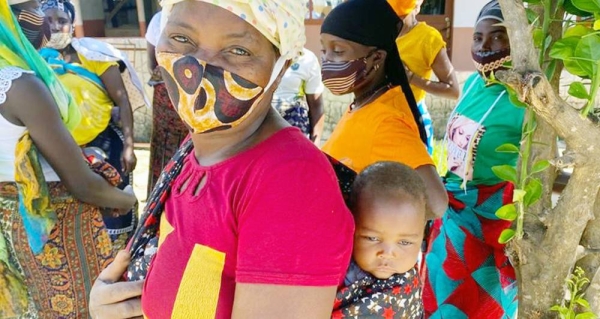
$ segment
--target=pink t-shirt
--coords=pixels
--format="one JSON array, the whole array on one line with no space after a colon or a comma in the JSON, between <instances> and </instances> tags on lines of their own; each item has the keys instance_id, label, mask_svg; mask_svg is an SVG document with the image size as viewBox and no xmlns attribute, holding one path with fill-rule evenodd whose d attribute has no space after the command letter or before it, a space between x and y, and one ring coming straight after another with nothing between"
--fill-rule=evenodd
<instances>
[{"instance_id":1,"label":"pink t-shirt","mask_svg":"<svg viewBox=\"0 0 600 319\"><path fill-rule=\"evenodd\" d=\"M150 268L141 300L146 318L231 318L236 283L274 284L308 286L337 286L342 282L350 259L354 227L352 217L345 205L333 170L326 157L295 128L286 128L255 147L213 166L205 167L199 165L192 152L188 157L166 203L160 229L159 248ZM197 186L204 178L206 183L199 191Z\"/></svg>"}]
</instances>

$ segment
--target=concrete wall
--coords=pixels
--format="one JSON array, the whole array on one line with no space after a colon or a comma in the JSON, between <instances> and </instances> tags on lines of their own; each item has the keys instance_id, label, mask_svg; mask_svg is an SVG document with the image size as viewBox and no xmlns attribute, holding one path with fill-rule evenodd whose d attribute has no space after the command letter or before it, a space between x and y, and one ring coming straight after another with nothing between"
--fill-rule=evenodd
<instances>
[{"instance_id":1,"label":"concrete wall","mask_svg":"<svg viewBox=\"0 0 600 319\"><path fill-rule=\"evenodd\" d=\"M490 0L454 0L453 38L452 45L453 54L452 57L452 62L457 71L471 71L475 69L471 58L471 53L470 51L474 26L477 17L481 8Z\"/></svg>"},{"instance_id":2,"label":"concrete wall","mask_svg":"<svg viewBox=\"0 0 600 319\"><path fill-rule=\"evenodd\" d=\"M102 0L80 0L81 8L81 16L83 20L83 27L85 36L92 37L101 37L105 36L105 24L104 20L105 18L103 2Z\"/></svg>"}]
</instances>

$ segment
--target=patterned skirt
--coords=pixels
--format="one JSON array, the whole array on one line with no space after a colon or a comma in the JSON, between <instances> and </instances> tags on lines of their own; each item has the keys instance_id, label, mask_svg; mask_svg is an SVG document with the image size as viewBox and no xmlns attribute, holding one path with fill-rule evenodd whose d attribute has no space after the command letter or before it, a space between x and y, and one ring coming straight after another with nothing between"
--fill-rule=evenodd
<instances>
[{"instance_id":1,"label":"patterned skirt","mask_svg":"<svg viewBox=\"0 0 600 319\"><path fill-rule=\"evenodd\" d=\"M285 120L291 125L300 129L305 136L310 137L311 129L309 115L309 108L306 100L302 99L297 99L290 101L274 98L272 102L272 105Z\"/></svg>"},{"instance_id":2,"label":"patterned skirt","mask_svg":"<svg viewBox=\"0 0 600 319\"><path fill-rule=\"evenodd\" d=\"M121 156L124 149L124 137L120 128L111 122L107 128L102 132L91 142L86 146L100 148L106 155L105 161L115 168L119 172L122 182L116 187L123 189L128 185L133 185L133 173L124 174L122 170ZM104 221L105 225L112 242L115 252L117 252L125 247L137 225L137 204L133 209L126 214L118 217L112 217L105 214Z\"/></svg>"},{"instance_id":3,"label":"patterned skirt","mask_svg":"<svg viewBox=\"0 0 600 319\"><path fill-rule=\"evenodd\" d=\"M435 319L448 318L477 318L496 319L515 318L518 304L515 272L504 252L505 245L498 243L498 239L502 231L510 226L511 222L498 219L495 215L496 210L505 204L512 202L513 188L512 184L503 183L491 186L467 187L466 191L455 184L446 184L450 200L449 208L441 219L436 220L433 225L428 250L425 257L425 281L423 299L427 318Z\"/></svg>"},{"instance_id":4,"label":"patterned skirt","mask_svg":"<svg viewBox=\"0 0 600 319\"><path fill-rule=\"evenodd\" d=\"M61 183L48 183L52 206L58 216L58 221L41 253L36 256L32 253L18 208L18 193L15 183L2 182L0 189L0 318L89 318L88 303L91 286L101 270L111 262L113 257L111 243L98 208L75 200Z\"/></svg>"},{"instance_id":5,"label":"patterned skirt","mask_svg":"<svg viewBox=\"0 0 600 319\"><path fill-rule=\"evenodd\" d=\"M148 185L148 190L147 194L149 195L154 187L164 167L174 155L187 135L189 134L189 130L180 118L177 112L174 108L169 98L165 84L161 83L154 86L153 106L152 113L153 118L152 133L150 151L150 165Z\"/></svg>"}]
</instances>

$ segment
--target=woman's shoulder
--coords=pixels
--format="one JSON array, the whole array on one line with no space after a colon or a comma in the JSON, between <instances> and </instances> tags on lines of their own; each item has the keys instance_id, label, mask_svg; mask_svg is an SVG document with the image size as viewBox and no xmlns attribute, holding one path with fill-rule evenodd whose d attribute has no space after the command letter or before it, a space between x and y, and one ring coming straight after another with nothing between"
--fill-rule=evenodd
<instances>
[{"instance_id":1,"label":"woman's shoulder","mask_svg":"<svg viewBox=\"0 0 600 319\"><path fill-rule=\"evenodd\" d=\"M261 143L254 151L261 155L256 159L261 159L255 164L270 168L279 167L288 167L292 169L301 163L305 163L312 167L317 166L317 167L330 166L322 152L305 136L296 127L287 127L277 132L268 139Z\"/></svg>"},{"instance_id":2,"label":"woman's shoulder","mask_svg":"<svg viewBox=\"0 0 600 319\"><path fill-rule=\"evenodd\" d=\"M0 105L5 103L7 99L7 93L13 88L15 83L18 79L31 77L30 81L36 81L37 79L32 71L28 70L15 66L5 66L0 68ZM24 81L22 85L27 85Z\"/></svg>"}]
</instances>

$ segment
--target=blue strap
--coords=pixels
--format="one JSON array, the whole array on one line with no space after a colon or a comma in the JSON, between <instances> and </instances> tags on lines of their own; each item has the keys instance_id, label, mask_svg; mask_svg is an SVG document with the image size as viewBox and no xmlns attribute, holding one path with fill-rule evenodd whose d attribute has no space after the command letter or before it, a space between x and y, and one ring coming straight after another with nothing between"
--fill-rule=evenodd
<instances>
[{"instance_id":1,"label":"blue strap","mask_svg":"<svg viewBox=\"0 0 600 319\"><path fill-rule=\"evenodd\" d=\"M60 58L60 54L57 50L50 48L44 48L39 51L41 55L51 67L57 75L63 75L67 73L72 73L80 76L94 83L104 90L106 89L100 77L92 72L89 71L83 67L74 63L69 63Z\"/></svg>"}]
</instances>

